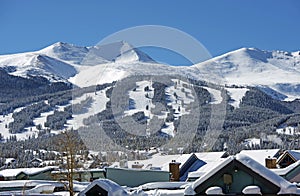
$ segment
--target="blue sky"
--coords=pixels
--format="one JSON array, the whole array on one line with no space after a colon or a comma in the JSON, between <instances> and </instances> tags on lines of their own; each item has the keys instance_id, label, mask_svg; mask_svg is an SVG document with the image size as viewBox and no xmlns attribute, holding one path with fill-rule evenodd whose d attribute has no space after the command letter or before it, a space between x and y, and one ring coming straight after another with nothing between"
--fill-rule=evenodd
<instances>
[{"instance_id":1,"label":"blue sky","mask_svg":"<svg viewBox=\"0 0 300 196\"><path fill-rule=\"evenodd\" d=\"M139 0L121 1L112 0L108 1L89 0L81 1L47 0L43 1L37 0L0 0L0 54L4 54L37 50L58 41L72 43L76 45L87 46L94 45L106 36L123 29L139 25L163 25L176 28L189 34L202 43L212 55L216 56L241 47L255 47L265 50L278 50L293 51L300 50L300 1L293 0L209 0L173 1L169 0L163 1L158 0L144 1Z\"/></svg>"}]
</instances>

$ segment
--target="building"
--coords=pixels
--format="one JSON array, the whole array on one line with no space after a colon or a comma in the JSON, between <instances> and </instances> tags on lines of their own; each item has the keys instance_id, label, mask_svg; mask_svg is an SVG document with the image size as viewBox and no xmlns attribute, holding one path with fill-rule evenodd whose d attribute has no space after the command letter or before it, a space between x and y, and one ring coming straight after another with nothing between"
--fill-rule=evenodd
<instances>
[{"instance_id":1,"label":"building","mask_svg":"<svg viewBox=\"0 0 300 196\"><path fill-rule=\"evenodd\" d=\"M28 163L30 163L32 167L39 167L43 162L43 160L38 158L34 158Z\"/></svg>"},{"instance_id":2,"label":"building","mask_svg":"<svg viewBox=\"0 0 300 196\"><path fill-rule=\"evenodd\" d=\"M136 169L116 168L106 168L106 178L113 181L122 186L135 187L139 186L146 183L153 182L166 182L170 181L170 174L168 171L152 170Z\"/></svg>"},{"instance_id":3,"label":"building","mask_svg":"<svg viewBox=\"0 0 300 196\"><path fill-rule=\"evenodd\" d=\"M154 170L169 171L169 165L171 162L175 162L180 163L179 168L180 175L179 180L182 181L186 181L190 172L192 172L196 171L200 168L209 163L212 163L212 165L217 161L229 156L227 152L203 152L201 153L196 153L176 155L172 155L156 154L154 155L149 159L144 160L128 161L128 168L134 168L147 169Z\"/></svg>"},{"instance_id":4,"label":"building","mask_svg":"<svg viewBox=\"0 0 300 196\"><path fill-rule=\"evenodd\" d=\"M251 158L243 154L238 154L238 155L229 157L224 160L198 179L185 190L185 195L205 195L212 194L216 195L220 194L229 195L243 195L247 194L256 195L267 195L290 194L299 194L300 192L296 185L289 182L262 165Z\"/></svg>"},{"instance_id":5,"label":"building","mask_svg":"<svg viewBox=\"0 0 300 196\"><path fill-rule=\"evenodd\" d=\"M82 191L77 195L80 196L96 196L94 195L109 196L120 195L124 196L129 195L127 191L118 184L110 180L106 179L100 179L94 181L89 185Z\"/></svg>"},{"instance_id":6,"label":"building","mask_svg":"<svg viewBox=\"0 0 300 196\"><path fill-rule=\"evenodd\" d=\"M271 169L273 170L272 171L278 175L282 176L284 178L289 181L293 183L300 183L300 160L284 168Z\"/></svg>"},{"instance_id":7,"label":"building","mask_svg":"<svg viewBox=\"0 0 300 196\"><path fill-rule=\"evenodd\" d=\"M0 175L5 181L12 180L52 180L51 172L57 169L57 167L46 167L42 168L25 168L9 169L5 169L0 171Z\"/></svg>"},{"instance_id":8,"label":"building","mask_svg":"<svg viewBox=\"0 0 300 196\"><path fill-rule=\"evenodd\" d=\"M104 178L105 178L105 170L103 169L93 169L85 170L81 169L83 170L74 170L73 180L75 180L79 182L91 182L97 179ZM57 170L51 172L52 178L53 179L61 181L68 181L67 170Z\"/></svg>"},{"instance_id":9,"label":"building","mask_svg":"<svg viewBox=\"0 0 300 196\"><path fill-rule=\"evenodd\" d=\"M281 150L279 149L261 149L257 150L243 150L239 153L245 155L251 158L262 165L266 166L266 158L274 158L278 159L279 158L281 154Z\"/></svg>"},{"instance_id":10,"label":"building","mask_svg":"<svg viewBox=\"0 0 300 196\"><path fill-rule=\"evenodd\" d=\"M277 163L277 164L280 168L284 168L298 161L299 159L300 161L300 151L296 150L287 150L278 158Z\"/></svg>"}]
</instances>

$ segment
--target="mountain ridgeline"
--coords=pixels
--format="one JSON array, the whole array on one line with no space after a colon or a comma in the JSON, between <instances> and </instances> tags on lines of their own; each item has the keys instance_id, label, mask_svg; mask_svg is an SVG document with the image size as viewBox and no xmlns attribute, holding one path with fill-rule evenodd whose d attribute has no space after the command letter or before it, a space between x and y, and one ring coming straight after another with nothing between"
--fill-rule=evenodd
<instances>
[{"instance_id":1,"label":"mountain ridgeline","mask_svg":"<svg viewBox=\"0 0 300 196\"><path fill-rule=\"evenodd\" d=\"M291 126L300 131L300 92L298 87L300 83L300 56L298 52L290 53L277 51L273 52L262 51L257 49L242 49L231 52L199 64L188 67L175 67L157 63L149 56L124 41L103 46L81 47L63 43L57 43L42 50L33 52L0 56L0 152L8 152L9 143L13 142L17 145L22 145L28 141L36 145L27 145L38 149L45 147L41 142L45 138L51 143L63 129L73 129L90 138L96 133L103 133L108 139L102 138L107 150L111 150L116 146L130 150L147 149L151 147L160 147L171 142L175 137L183 137L193 129L193 133L189 143L182 146L176 145L183 148L185 152L215 150L219 151L226 149L232 153L247 148L299 148L298 134L280 134L275 130ZM209 150L205 136L214 125L219 122L223 122L219 133L210 137L215 137L215 142ZM250 145L244 145L244 139L255 138L261 138L260 144ZM215 112L221 108L225 108L223 113ZM96 142L91 148L98 150ZM3 156L11 157L12 155L4 154ZM55 145L50 148L55 150ZM179 149L171 149L175 152Z\"/></svg>"}]
</instances>

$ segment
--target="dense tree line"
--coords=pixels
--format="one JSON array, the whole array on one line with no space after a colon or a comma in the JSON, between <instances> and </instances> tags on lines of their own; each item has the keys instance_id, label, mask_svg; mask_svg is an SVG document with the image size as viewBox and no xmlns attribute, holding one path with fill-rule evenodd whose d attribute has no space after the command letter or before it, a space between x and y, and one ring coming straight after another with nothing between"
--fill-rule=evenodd
<instances>
[{"instance_id":1,"label":"dense tree line","mask_svg":"<svg viewBox=\"0 0 300 196\"><path fill-rule=\"evenodd\" d=\"M61 82L50 83L46 78L37 76L32 76L28 75L27 78L25 78L17 76L10 75L2 68L0 68L0 101L1 103L8 102L15 99L19 97L26 98L24 97L38 96L43 94L54 93L60 91L64 91L72 88L73 87L69 84Z\"/></svg>"},{"instance_id":2,"label":"dense tree line","mask_svg":"<svg viewBox=\"0 0 300 196\"><path fill-rule=\"evenodd\" d=\"M46 112L50 110L51 108L49 105L43 102L38 102L40 103L33 104L27 107L26 107L19 112L15 112L12 116L14 120L13 122L9 123L8 128L9 128L9 132L14 134L15 133L19 133L24 132L25 127L32 126L34 126L33 120L38 117L39 117L42 112Z\"/></svg>"},{"instance_id":3,"label":"dense tree line","mask_svg":"<svg viewBox=\"0 0 300 196\"><path fill-rule=\"evenodd\" d=\"M79 114L85 112L86 107L90 106L92 102L92 98L88 97L80 103L72 106L66 106L71 100L88 92L98 93L95 91L106 89L106 97L111 98L114 96L125 105L113 111L112 104L112 99L106 103L106 110L87 118L83 122L85 126L80 129L84 132L90 132L104 130L105 135L109 137L111 142L129 150L144 149L148 149L151 147L160 147L170 142L172 138L160 131L156 131L156 127L164 128L166 122L173 122L176 130L182 125L181 120L186 121L186 124L198 122L196 133L191 142L184 147L184 152L202 151L209 150L216 151L227 150L233 154L243 149L254 148L281 148L286 149L291 148L300 148L299 138L297 136L279 135L274 131L281 125L299 126L300 118L300 112L299 99L292 102L283 102L272 98L256 88L250 88L241 101L239 108L235 108L228 103L229 99L228 93L220 86L201 81L190 81L192 87L198 102L199 116L184 115L175 120L174 113L174 108L168 105L169 98L166 94L166 88L173 84L169 77L160 83L154 81L151 86L154 90L154 96L151 98L153 103L164 106L157 111L150 111L153 113L160 113L162 108L167 114L167 119L162 120L154 118L148 121L144 112L139 112L127 117L122 117L119 113L121 109L128 108L129 100L128 92L133 90L137 87L135 82L148 79L151 80L150 76L138 76L135 78L130 78L117 83L100 85L81 89L77 88L59 91L64 88L57 88L55 92L51 93L39 92L38 96L34 96L30 93L20 99L16 99L6 104L0 105L0 112L4 113L12 110L18 107L26 107L19 112L13 115L14 123L10 124L11 133L18 133L28 126L32 126L32 120L40 115L41 112L46 111L53 110L55 106L62 105L67 107L62 111L55 110L53 115L48 115L46 125L49 130L41 130L38 138L31 138L26 141L17 141L15 136L8 138L6 143L0 145L0 152L2 157L12 157L18 159L18 166L26 166L28 160L33 158L31 151L24 151L24 149L37 149L58 150L53 141L59 136L51 135L49 131L51 129L63 129L67 119L70 119L74 113ZM204 138L208 131L211 122L212 114L211 94L203 87L207 87L223 91L222 92L223 101L226 102L226 113L225 120L222 131L220 135L211 135L216 139L212 149L205 149L205 143ZM243 144L244 140L253 137L262 138L261 145L250 147ZM53 158L53 154L42 155L42 153L36 157L47 159ZM149 128L151 135L135 134L135 131L145 132ZM132 127L132 124L120 123L134 120L136 127ZM274 135L279 141L268 139L267 135ZM3 73L5 80L9 81L11 78ZM145 95L150 91L150 87L144 89ZM7 97L1 101L9 100L9 95ZM220 118L217 115L213 118ZM107 144L108 147L113 144Z\"/></svg>"}]
</instances>

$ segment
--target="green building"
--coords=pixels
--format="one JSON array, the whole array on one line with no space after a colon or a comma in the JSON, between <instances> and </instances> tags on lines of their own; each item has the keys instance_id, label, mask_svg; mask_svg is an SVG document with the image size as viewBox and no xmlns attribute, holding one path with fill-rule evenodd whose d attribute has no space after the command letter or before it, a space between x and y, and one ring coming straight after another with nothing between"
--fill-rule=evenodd
<instances>
[{"instance_id":1,"label":"green building","mask_svg":"<svg viewBox=\"0 0 300 196\"><path fill-rule=\"evenodd\" d=\"M106 178L113 181L122 186L135 187L136 187L143 184L151 182L166 182L170 181L170 173L166 171L154 170L131 169L118 168L106 168Z\"/></svg>"},{"instance_id":2,"label":"green building","mask_svg":"<svg viewBox=\"0 0 300 196\"><path fill-rule=\"evenodd\" d=\"M289 182L283 178L279 176L267 168L245 155L239 154L238 155L229 157L209 171L208 171L191 185L185 195L209 195L211 194L216 195L220 194L227 195L248 195L246 194L255 195L279 195L277 194L286 195L292 195L296 194L298 190L296 185Z\"/></svg>"}]
</instances>

